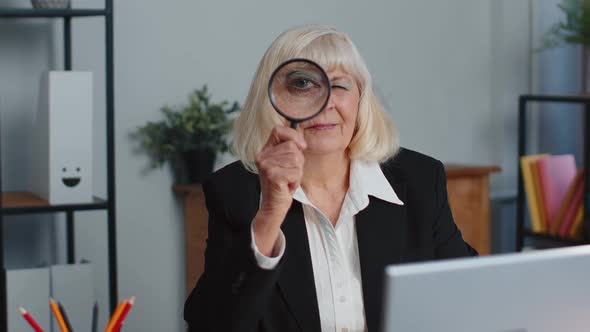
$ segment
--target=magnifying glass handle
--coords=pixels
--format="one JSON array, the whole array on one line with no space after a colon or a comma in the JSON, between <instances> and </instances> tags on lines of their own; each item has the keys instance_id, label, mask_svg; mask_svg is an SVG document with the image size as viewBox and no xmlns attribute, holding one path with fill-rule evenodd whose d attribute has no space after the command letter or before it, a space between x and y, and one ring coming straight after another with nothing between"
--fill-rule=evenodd
<instances>
[{"instance_id":1,"label":"magnifying glass handle","mask_svg":"<svg viewBox=\"0 0 590 332\"><path fill-rule=\"evenodd\" d=\"M290 125L290 128L295 129L296 129L298 123L296 122L298 121L292 121Z\"/></svg>"}]
</instances>

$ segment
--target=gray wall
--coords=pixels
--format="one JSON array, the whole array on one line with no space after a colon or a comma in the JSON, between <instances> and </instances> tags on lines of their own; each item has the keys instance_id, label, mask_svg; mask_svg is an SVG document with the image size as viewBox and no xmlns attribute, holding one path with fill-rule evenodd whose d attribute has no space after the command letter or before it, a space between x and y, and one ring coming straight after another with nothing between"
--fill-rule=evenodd
<instances>
[{"instance_id":1,"label":"gray wall","mask_svg":"<svg viewBox=\"0 0 590 332\"><path fill-rule=\"evenodd\" d=\"M536 115L538 123L538 146L531 146L531 150L556 154L569 153L575 153L580 167L583 162L582 158L583 126L583 114L580 106L563 104L543 103L538 106L539 114L532 114L533 119ZM558 48L552 49L536 54L533 60L533 72L535 85L533 89L536 93L571 94L580 93L582 88L581 79L581 46L565 46ZM537 2L534 8L535 14L533 39L540 43L543 34L553 23L562 18L563 14L556 7L558 0Z\"/></svg>"},{"instance_id":2,"label":"gray wall","mask_svg":"<svg viewBox=\"0 0 590 332\"><path fill-rule=\"evenodd\" d=\"M207 82L215 99L243 100L259 59L270 42L279 32L292 25L315 22L332 24L349 33L364 56L374 76L377 90L401 131L402 144L445 161L500 165L505 172L492 178L493 192L498 195L514 192L516 173L516 100L518 94L529 91L530 61L529 1L523 0L474 1L470 0L428 1L424 0L342 1L299 1L295 7L291 1L150 1L128 0L115 3L115 61L116 155L119 280L121 296L134 294L139 298L127 324L128 331L181 331L184 325L181 316L184 297L184 251L182 209L171 191L172 178L168 169L146 172L147 157L134 151L136 145L127 138L130 131L149 120L160 119L158 110L163 104L182 104L191 90ZM61 26L47 21L21 21L0 21L0 106L2 113L3 174L6 180L5 189L17 189L24 185L28 170L26 158L28 115L36 105L38 72L45 68L61 66ZM104 93L103 28L101 19L77 19L74 24L74 68L95 71L95 194L105 195L104 144ZM60 216L45 223L28 217L26 222L12 220L6 224L7 260L15 265L32 265L47 261L63 261L64 249L58 243L63 237L63 222ZM79 256L93 260L97 267L97 289L103 314L107 305L106 238L105 214L101 212L79 213L77 228L77 247ZM35 234L35 243L29 246L16 239L24 234ZM218 160L217 168L231 161L231 155ZM94 5L94 1L73 1L76 6Z\"/></svg>"}]
</instances>

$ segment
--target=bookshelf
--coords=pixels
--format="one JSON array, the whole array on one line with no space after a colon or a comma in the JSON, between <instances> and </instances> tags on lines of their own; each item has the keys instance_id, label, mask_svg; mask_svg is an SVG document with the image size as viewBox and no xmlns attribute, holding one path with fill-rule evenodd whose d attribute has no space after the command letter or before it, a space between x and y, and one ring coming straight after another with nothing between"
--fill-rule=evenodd
<instances>
[{"instance_id":1,"label":"bookshelf","mask_svg":"<svg viewBox=\"0 0 590 332\"><path fill-rule=\"evenodd\" d=\"M74 240L75 212L86 210L104 210L107 214L107 229L109 278L108 282L109 292L109 308L112 313L117 305L118 296L116 242L115 185L114 105L114 61L113 4L113 0L105 0L103 9L52 9L0 8L0 19L41 18L51 18L63 20L64 30L64 70L72 70L72 20L77 18L90 17L100 17L104 19L105 35L105 46L106 120L106 166L107 198L95 198L92 202L81 204L50 205L48 202L29 192L2 192L2 173L0 168L0 266L2 270L0 274L0 331L7 331L6 282L6 274L4 268L4 246L2 242L3 236L3 220L5 215L33 214L38 213L65 213L66 221L67 260L69 264L75 262Z\"/></svg>"},{"instance_id":2,"label":"bookshelf","mask_svg":"<svg viewBox=\"0 0 590 332\"><path fill-rule=\"evenodd\" d=\"M536 233L525 227L525 197L524 182L522 174L520 170L520 157L526 155L526 138L527 134L526 130L527 110L527 105L533 102L539 103L546 102L559 103L580 104L584 106L584 155L583 166L586 170L590 170L590 95L533 95L528 94L519 96L518 131L518 177L517 212L517 223L516 250L521 251L524 245L525 238L534 238L549 241L562 246L580 245L590 243L590 208L590 175L586 172L584 183L585 188L583 201L584 209L584 215L583 219L584 227L584 236L583 240L576 240L569 238L565 238L542 233Z\"/></svg>"}]
</instances>

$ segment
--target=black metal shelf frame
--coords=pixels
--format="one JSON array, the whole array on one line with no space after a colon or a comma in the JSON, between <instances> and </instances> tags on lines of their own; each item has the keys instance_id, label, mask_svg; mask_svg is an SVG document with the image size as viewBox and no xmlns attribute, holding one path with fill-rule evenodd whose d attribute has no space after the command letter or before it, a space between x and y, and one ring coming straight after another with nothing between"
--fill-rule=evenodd
<instances>
[{"instance_id":1,"label":"black metal shelf frame","mask_svg":"<svg viewBox=\"0 0 590 332\"><path fill-rule=\"evenodd\" d=\"M590 95L520 95L519 100L518 129L518 162L517 169L520 170L520 158L526 154L526 119L527 103L532 102L543 102L566 103L580 104L584 105L584 160L583 165L586 170L590 170ZM517 251L523 250L524 240L527 237L552 241L564 245L579 245L589 243L590 237L590 175L586 171L584 182L585 187L583 203L584 205L584 215L583 219L584 227L584 239L579 241L573 239L558 237L546 234L535 233L525 228L525 194L522 174L519 170L518 176L517 217L517 226L516 247Z\"/></svg>"},{"instance_id":2,"label":"black metal shelf frame","mask_svg":"<svg viewBox=\"0 0 590 332\"><path fill-rule=\"evenodd\" d=\"M544 233L536 233L531 231L525 230L525 236L531 237L539 239L548 240L559 244L568 246L577 245L581 245L586 244L586 242L582 240L578 240L556 236L551 235Z\"/></svg>"},{"instance_id":3,"label":"black metal shelf frame","mask_svg":"<svg viewBox=\"0 0 590 332\"><path fill-rule=\"evenodd\" d=\"M110 13L108 9L36 9L4 8L5 9L0 8L0 18L40 18L38 17L53 18L78 17L101 16L106 16Z\"/></svg>"},{"instance_id":4,"label":"black metal shelf frame","mask_svg":"<svg viewBox=\"0 0 590 332\"><path fill-rule=\"evenodd\" d=\"M114 61L113 0L105 0L104 9L18 9L0 8L0 18L62 18L64 23L64 70L72 70L72 51L71 24L72 18L81 17L103 17L105 28L105 53L106 61L105 66L106 74L105 78L106 90L106 144L107 198L86 204L61 205L57 206L3 208L0 199L0 267L1 271L0 276L0 330L6 330L7 318L5 274L4 267L4 249L2 244L3 232L3 215L31 213L66 212L66 230L68 263L75 263L74 240L74 212L84 210L106 210L107 216L109 283L109 307L111 313L116 309L118 297L117 264L116 238L115 181L114 109ZM0 192L2 187L1 168L0 170Z\"/></svg>"}]
</instances>

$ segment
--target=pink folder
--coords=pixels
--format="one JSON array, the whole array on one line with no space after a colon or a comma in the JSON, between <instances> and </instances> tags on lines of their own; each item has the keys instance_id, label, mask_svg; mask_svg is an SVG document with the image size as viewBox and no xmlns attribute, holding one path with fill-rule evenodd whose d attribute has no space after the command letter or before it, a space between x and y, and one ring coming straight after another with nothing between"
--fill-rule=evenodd
<instances>
[{"instance_id":1,"label":"pink folder","mask_svg":"<svg viewBox=\"0 0 590 332\"><path fill-rule=\"evenodd\" d=\"M568 189L576 175L576 163L573 155L569 154L567 155L550 156L539 159L537 163L540 184L543 204L543 208L545 212L546 220L546 229L551 229L551 223L559 212L560 206L567 193Z\"/></svg>"}]
</instances>

